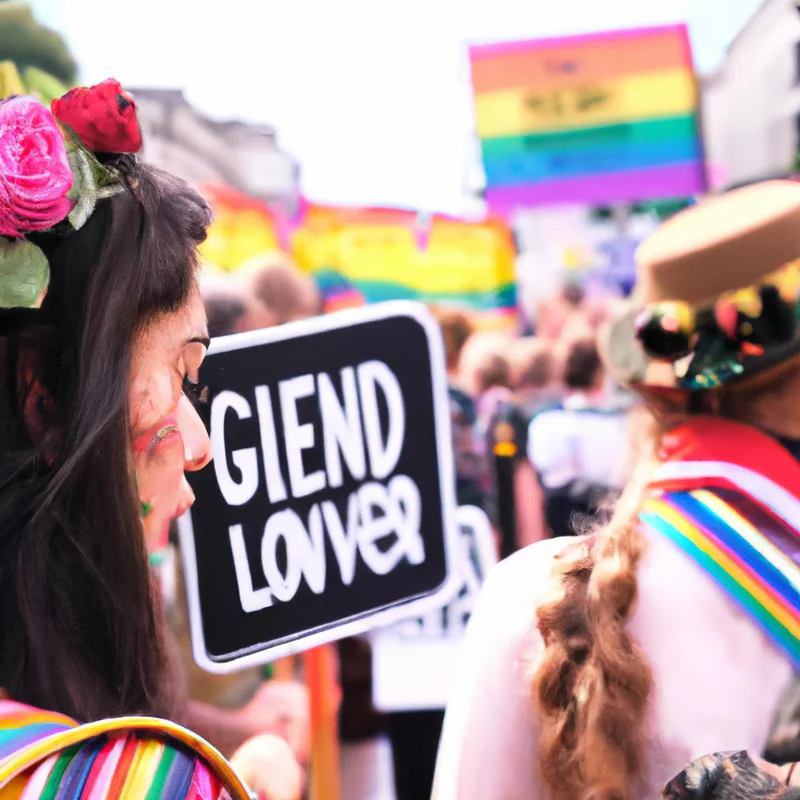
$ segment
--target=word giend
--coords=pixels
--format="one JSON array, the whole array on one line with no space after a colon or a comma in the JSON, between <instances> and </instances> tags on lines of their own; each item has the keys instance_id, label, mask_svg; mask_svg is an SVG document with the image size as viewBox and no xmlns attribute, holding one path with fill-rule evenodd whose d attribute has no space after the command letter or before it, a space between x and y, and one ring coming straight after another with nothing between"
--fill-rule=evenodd
<instances>
[{"instance_id":1,"label":"word giend","mask_svg":"<svg viewBox=\"0 0 800 800\"><path fill-rule=\"evenodd\" d=\"M272 391L265 385L256 386L254 391L257 425L250 427L254 439L259 444L269 502L274 505L292 498L303 498L325 490L340 488L345 482L343 460L351 477L358 481L366 480L368 468L372 478L383 481L391 475L401 455L406 431L406 411L400 383L389 367L381 361L368 361L355 368L346 366L339 374L344 399L340 400L331 377L326 373L303 375L278 382L277 398L281 412L282 430L276 428ZM253 408L245 397L232 391L222 391L213 399L211 410L211 443L216 456L213 462L219 488L228 506L243 506L255 496L260 484L258 448L253 446L228 452L226 434L229 427L253 418ZM300 422L297 401L316 396L322 432L311 422ZM322 446L326 468L306 473L302 454ZM383 397L387 413L387 428L384 437L379 410L379 394ZM285 453L288 477L281 470L280 449ZM239 481L231 473L228 458L241 475Z\"/></svg>"},{"instance_id":2,"label":"word giend","mask_svg":"<svg viewBox=\"0 0 800 800\"><path fill-rule=\"evenodd\" d=\"M260 547L260 565L268 586L254 589L252 568L247 555L242 525L229 526L229 534L242 610L249 613L273 606L273 599L285 603L294 599L303 578L314 594L322 594L326 589L328 568L324 534L326 530L331 542L342 583L348 587L355 577L357 552L372 573L387 575L405 558L413 566L425 561L424 542L420 534L421 500L418 488L412 479L404 475L396 475L386 485L376 482L365 483L348 496L346 524L342 519L335 504L330 499L313 505L308 515L307 525L293 509L285 509L272 514L265 524ZM278 547L282 540L287 558L284 572L278 562Z\"/></svg>"}]
</instances>

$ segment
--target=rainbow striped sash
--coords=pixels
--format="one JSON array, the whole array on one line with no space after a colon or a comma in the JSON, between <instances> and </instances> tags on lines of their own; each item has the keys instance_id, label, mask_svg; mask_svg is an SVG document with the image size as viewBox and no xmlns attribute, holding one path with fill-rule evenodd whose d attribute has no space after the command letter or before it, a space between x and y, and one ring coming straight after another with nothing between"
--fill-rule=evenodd
<instances>
[{"instance_id":1,"label":"rainbow striped sash","mask_svg":"<svg viewBox=\"0 0 800 800\"><path fill-rule=\"evenodd\" d=\"M800 500L763 476L733 464L707 464L716 475L707 475L707 481L701 481L702 464L692 462L664 465L661 477L669 479L669 487L646 499L640 512L640 521L654 531L669 538L701 566L792 661L796 669L800 670L800 534Z\"/></svg>"}]
</instances>

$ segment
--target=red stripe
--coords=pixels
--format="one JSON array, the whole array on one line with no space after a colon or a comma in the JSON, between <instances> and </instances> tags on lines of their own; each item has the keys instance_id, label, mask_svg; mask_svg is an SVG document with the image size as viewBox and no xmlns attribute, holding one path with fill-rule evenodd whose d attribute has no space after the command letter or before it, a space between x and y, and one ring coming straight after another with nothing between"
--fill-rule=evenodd
<instances>
[{"instance_id":1,"label":"red stripe","mask_svg":"<svg viewBox=\"0 0 800 800\"><path fill-rule=\"evenodd\" d=\"M107 794L108 798L118 798L120 795L127 779L129 771L135 755L138 743L137 737L129 735L112 778L109 784L109 788Z\"/></svg>"},{"instance_id":2,"label":"red stripe","mask_svg":"<svg viewBox=\"0 0 800 800\"><path fill-rule=\"evenodd\" d=\"M786 449L772 438L752 427L720 418L708 416L702 416L672 431L664 436L659 459L666 462L679 461L687 462L700 461L710 461L731 463L755 471L800 499L800 465ZM704 484L709 485L707 478Z\"/></svg>"}]
</instances>

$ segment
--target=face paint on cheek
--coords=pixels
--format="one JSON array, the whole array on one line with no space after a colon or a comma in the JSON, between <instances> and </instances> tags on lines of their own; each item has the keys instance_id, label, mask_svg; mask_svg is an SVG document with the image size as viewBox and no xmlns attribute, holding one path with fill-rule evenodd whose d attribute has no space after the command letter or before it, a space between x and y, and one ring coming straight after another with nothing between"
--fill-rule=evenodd
<instances>
[{"instance_id":1,"label":"face paint on cheek","mask_svg":"<svg viewBox=\"0 0 800 800\"><path fill-rule=\"evenodd\" d=\"M156 425L142 434L134 441L133 445L135 454L140 455L153 455L161 446L171 443L172 438L179 435L176 415L172 413Z\"/></svg>"},{"instance_id":2,"label":"face paint on cheek","mask_svg":"<svg viewBox=\"0 0 800 800\"><path fill-rule=\"evenodd\" d=\"M182 445L181 438L174 412L136 438L133 443L134 457L139 494L140 508L146 544L153 565L161 561L168 542L169 522L174 510L170 505L169 486L179 481L183 476Z\"/></svg>"}]
</instances>

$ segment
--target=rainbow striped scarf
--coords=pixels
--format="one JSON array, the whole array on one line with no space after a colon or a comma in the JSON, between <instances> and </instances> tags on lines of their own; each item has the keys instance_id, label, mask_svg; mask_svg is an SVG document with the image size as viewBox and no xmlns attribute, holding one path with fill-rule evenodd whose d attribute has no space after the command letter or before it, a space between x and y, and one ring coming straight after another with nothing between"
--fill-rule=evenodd
<instances>
[{"instance_id":1,"label":"rainbow striped scarf","mask_svg":"<svg viewBox=\"0 0 800 800\"><path fill-rule=\"evenodd\" d=\"M781 445L755 430L721 420L703 419L675 431L665 443L664 458L640 511L640 523L671 540L702 567L791 660L800 671L800 465Z\"/></svg>"},{"instance_id":2,"label":"rainbow striped scarf","mask_svg":"<svg viewBox=\"0 0 800 800\"><path fill-rule=\"evenodd\" d=\"M218 752L198 737L173 723L142 717L129 717L79 725L65 717L9 701L0 701L0 800L203 800L249 800L250 793Z\"/></svg>"}]
</instances>

